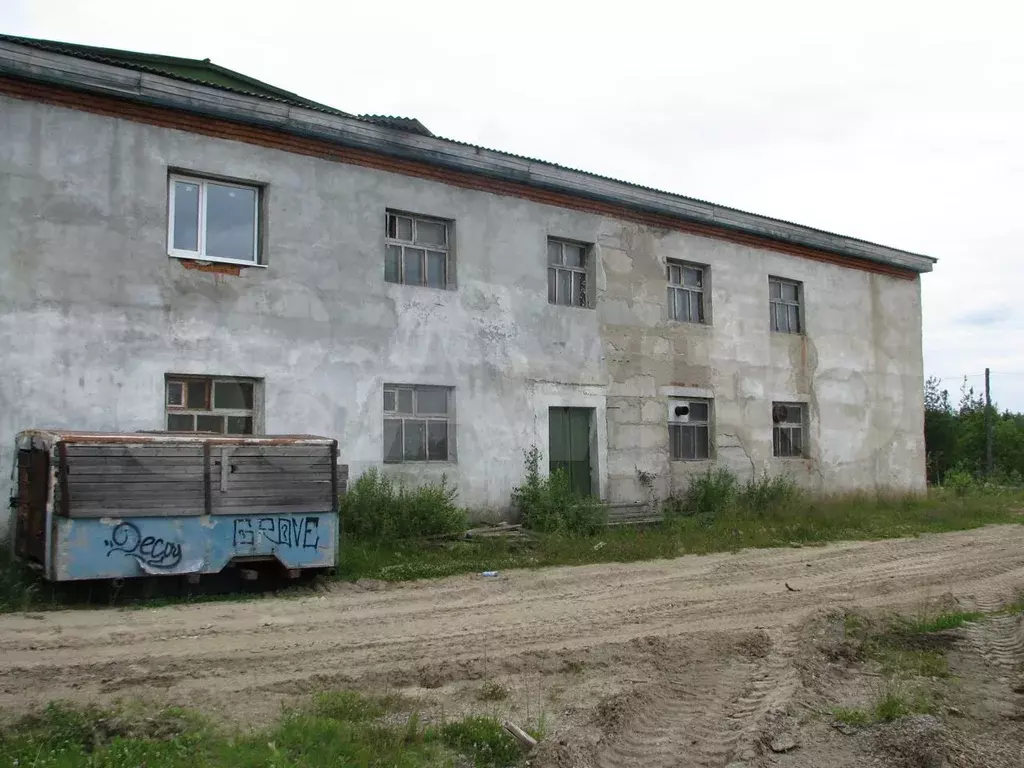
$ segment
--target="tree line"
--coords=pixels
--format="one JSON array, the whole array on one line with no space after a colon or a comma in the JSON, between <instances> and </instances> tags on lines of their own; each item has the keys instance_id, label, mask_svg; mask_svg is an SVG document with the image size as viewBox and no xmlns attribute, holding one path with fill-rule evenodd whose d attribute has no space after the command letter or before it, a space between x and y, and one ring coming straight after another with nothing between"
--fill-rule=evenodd
<instances>
[{"instance_id":1,"label":"tree line","mask_svg":"<svg viewBox=\"0 0 1024 768\"><path fill-rule=\"evenodd\" d=\"M948 390L942 388L940 379L930 376L925 383L925 435L928 479L930 483L941 483L949 472L955 470L968 473L979 479L986 476L986 463L985 404L983 396L967 385L966 377L961 386L959 402L954 407ZM1024 413L1002 412L993 404L989 409L993 441L993 464L990 479L997 482L1021 483L1024 478Z\"/></svg>"}]
</instances>

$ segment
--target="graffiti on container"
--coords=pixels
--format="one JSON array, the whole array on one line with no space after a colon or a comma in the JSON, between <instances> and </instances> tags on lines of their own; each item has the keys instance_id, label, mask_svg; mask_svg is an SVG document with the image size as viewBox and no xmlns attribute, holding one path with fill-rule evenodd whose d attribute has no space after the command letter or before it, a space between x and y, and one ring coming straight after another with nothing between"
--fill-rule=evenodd
<instances>
[{"instance_id":1,"label":"graffiti on container","mask_svg":"<svg viewBox=\"0 0 1024 768\"><path fill-rule=\"evenodd\" d=\"M285 517L239 518L234 520L233 546L255 546L258 537L262 540L278 546L308 549L317 549L319 544L319 518L314 515L300 518Z\"/></svg>"},{"instance_id":2,"label":"graffiti on container","mask_svg":"<svg viewBox=\"0 0 1024 768\"><path fill-rule=\"evenodd\" d=\"M121 522L113 530L109 539L104 541L108 557L115 552L120 552L127 556L134 557L154 568L172 568L180 562L182 554L182 545L159 537L145 536L135 524L130 522Z\"/></svg>"}]
</instances>

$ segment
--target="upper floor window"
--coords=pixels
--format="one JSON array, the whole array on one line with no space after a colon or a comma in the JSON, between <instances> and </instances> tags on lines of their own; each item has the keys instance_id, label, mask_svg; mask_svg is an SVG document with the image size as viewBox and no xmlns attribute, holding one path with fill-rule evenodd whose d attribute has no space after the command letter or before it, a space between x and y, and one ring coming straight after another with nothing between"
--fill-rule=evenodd
<instances>
[{"instance_id":1,"label":"upper floor window","mask_svg":"<svg viewBox=\"0 0 1024 768\"><path fill-rule=\"evenodd\" d=\"M393 212L387 212L386 220L385 281L445 289L449 286L450 227L448 222L442 220Z\"/></svg>"},{"instance_id":2,"label":"upper floor window","mask_svg":"<svg viewBox=\"0 0 1024 768\"><path fill-rule=\"evenodd\" d=\"M182 176L172 175L169 181L169 253L173 256L195 259L253 265L259 263L259 207L260 191L258 187Z\"/></svg>"},{"instance_id":3,"label":"upper floor window","mask_svg":"<svg viewBox=\"0 0 1024 768\"><path fill-rule=\"evenodd\" d=\"M770 310L771 330L777 332L798 334L802 332L802 289L800 282L784 280L779 278L769 277L770 297Z\"/></svg>"},{"instance_id":4,"label":"upper floor window","mask_svg":"<svg viewBox=\"0 0 1024 768\"><path fill-rule=\"evenodd\" d=\"M548 242L548 293L549 303L558 305L584 307L588 307L587 280L589 245L549 237Z\"/></svg>"},{"instance_id":5,"label":"upper floor window","mask_svg":"<svg viewBox=\"0 0 1024 768\"><path fill-rule=\"evenodd\" d=\"M447 387L386 384L383 389L384 433L384 462L449 461L451 456L450 444L452 420L451 415L452 389Z\"/></svg>"},{"instance_id":6,"label":"upper floor window","mask_svg":"<svg viewBox=\"0 0 1024 768\"><path fill-rule=\"evenodd\" d=\"M165 382L166 425L169 432L208 432L231 435L254 434L254 397L256 381L248 379L168 375Z\"/></svg>"},{"instance_id":7,"label":"upper floor window","mask_svg":"<svg viewBox=\"0 0 1024 768\"><path fill-rule=\"evenodd\" d=\"M705 460L710 458L710 415L711 401L702 399L692 399L672 398L669 402L669 422L670 456L672 460Z\"/></svg>"},{"instance_id":8,"label":"upper floor window","mask_svg":"<svg viewBox=\"0 0 1024 768\"><path fill-rule=\"evenodd\" d=\"M779 457L801 457L806 455L805 450L806 442L804 438L806 409L804 404L798 403L773 403L772 408L773 430L773 455Z\"/></svg>"},{"instance_id":9,"label":"upper floor window","mask_svg":"<svg viewBox=\"0 0 1024 768\"><path fill-rule=\"evenodd\" d=\"M705 268L694 265L670 261L667 268L668 276L668 306L670 319L682 322L705 323L704 281Z\"/></svg>"}]
</instances>

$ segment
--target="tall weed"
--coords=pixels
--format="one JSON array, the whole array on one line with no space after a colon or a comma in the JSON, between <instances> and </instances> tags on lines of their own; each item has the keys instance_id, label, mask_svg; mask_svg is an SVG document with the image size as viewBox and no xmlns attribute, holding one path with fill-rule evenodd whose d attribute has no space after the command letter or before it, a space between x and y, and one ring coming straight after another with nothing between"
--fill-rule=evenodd
<instances>
[{"instance_id":1,"label":"tall weed","mask_svg":"<svg viewBox=\"0 0 1024 768\"><path fill-rule=\"evenodd\" d=\"M685 517L696 517L706 520L720 518L732 509L737 495L737 481L735 476L725 468L709 469L705 474L696 476L691 479L690 484L683 496L670 498L663 507L665 519L670 523Z\"/></svg>"},{"instance_id":2,"label":"tall weed","mask_svg":"<svg viewBox=\"0 0 1024 768\"><path fill-rule=\"evenodd\" d=\"M802 500L803 492L791 477L784 475L769 476L766 471L760 478L752 479L745 484L737 495L737 504L740 510L755 515L762 515L769 512L780 511Z\"/></svg>"},{"instance_id":3,"label":"tall weed","mask_svg":"<svg viewBox=\"0 0 1024 768\"><path fill-rule=\"evenodd\" d=\"M356 481L341 500L340 508L342 528L346 535L359 540L394 540L455 533L465 530L467 526L465 511L456 506L457 490L443 475L439 484L428 484L412 488L400 483L375 468L371 468Z\"/></svg>"},{"instance_id":4,"label":"tall weed","mask_svg":"<svg viewBox=\"0 0 1024 768\"><path fill-rule=\"evenodd\" d=\"M572 489L569 478L562 470L556 470L546 477L542 477L539 470L541 455L538 447L534 446L524 452L525 476L523 484L513 489L512 504L520 513L526 527L539 532L569 535L590 535L601 529L606 522L606 510L599 500L578 493Z\"/></svg>"}]
</instances>

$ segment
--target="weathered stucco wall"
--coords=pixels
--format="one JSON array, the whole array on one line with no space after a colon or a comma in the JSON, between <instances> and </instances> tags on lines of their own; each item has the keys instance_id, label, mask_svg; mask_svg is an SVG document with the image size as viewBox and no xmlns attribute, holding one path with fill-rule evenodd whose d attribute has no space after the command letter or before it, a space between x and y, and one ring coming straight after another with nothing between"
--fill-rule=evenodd
<instances>
[{"instance_id":1,"label":"weathered stucco wall","mask_svg":"<svg viewBox=\"0 0 1024 768\"><path fill-rule=\"evenodd\" d=\"M666 232L509 197L26 101L0 97L0 414L0 466L11 467L14 433L29 426L114 430L161 429L165 373L186 373L263 378L266 432L306 432L337 437L353 475L382 461L382 383L441 384L455 387L456 462L395 468L414 480L446 473L460 488L462 502L480 510L501 511L522 473L522 452L532 444L547 448L547 408L557 404L595 408L597 491L612 499L641 498L635 468L653 471L664 494L677 487L696 464L669 462L663 386L705 387L715 391L717 459L745 473L791 469L808 482L831 487L922 487L924 481L919 284L674 232ZM166 255L168 169L264 183L266 269L251 268L238 277L195 271ZM456 291L390 285L383 280L383 220L387 207L455 220ZM547 301L546 238L550 235L596 243L596 310L550 306ZM671 325L666 320L664 259L677 258L711 265L713 327ZM770 401L800 397L813 403L811 458L786 468L771 460ZM767 332L767 274L805 281L808 336L788 338Z\"/></svg>"}]
</instances>

